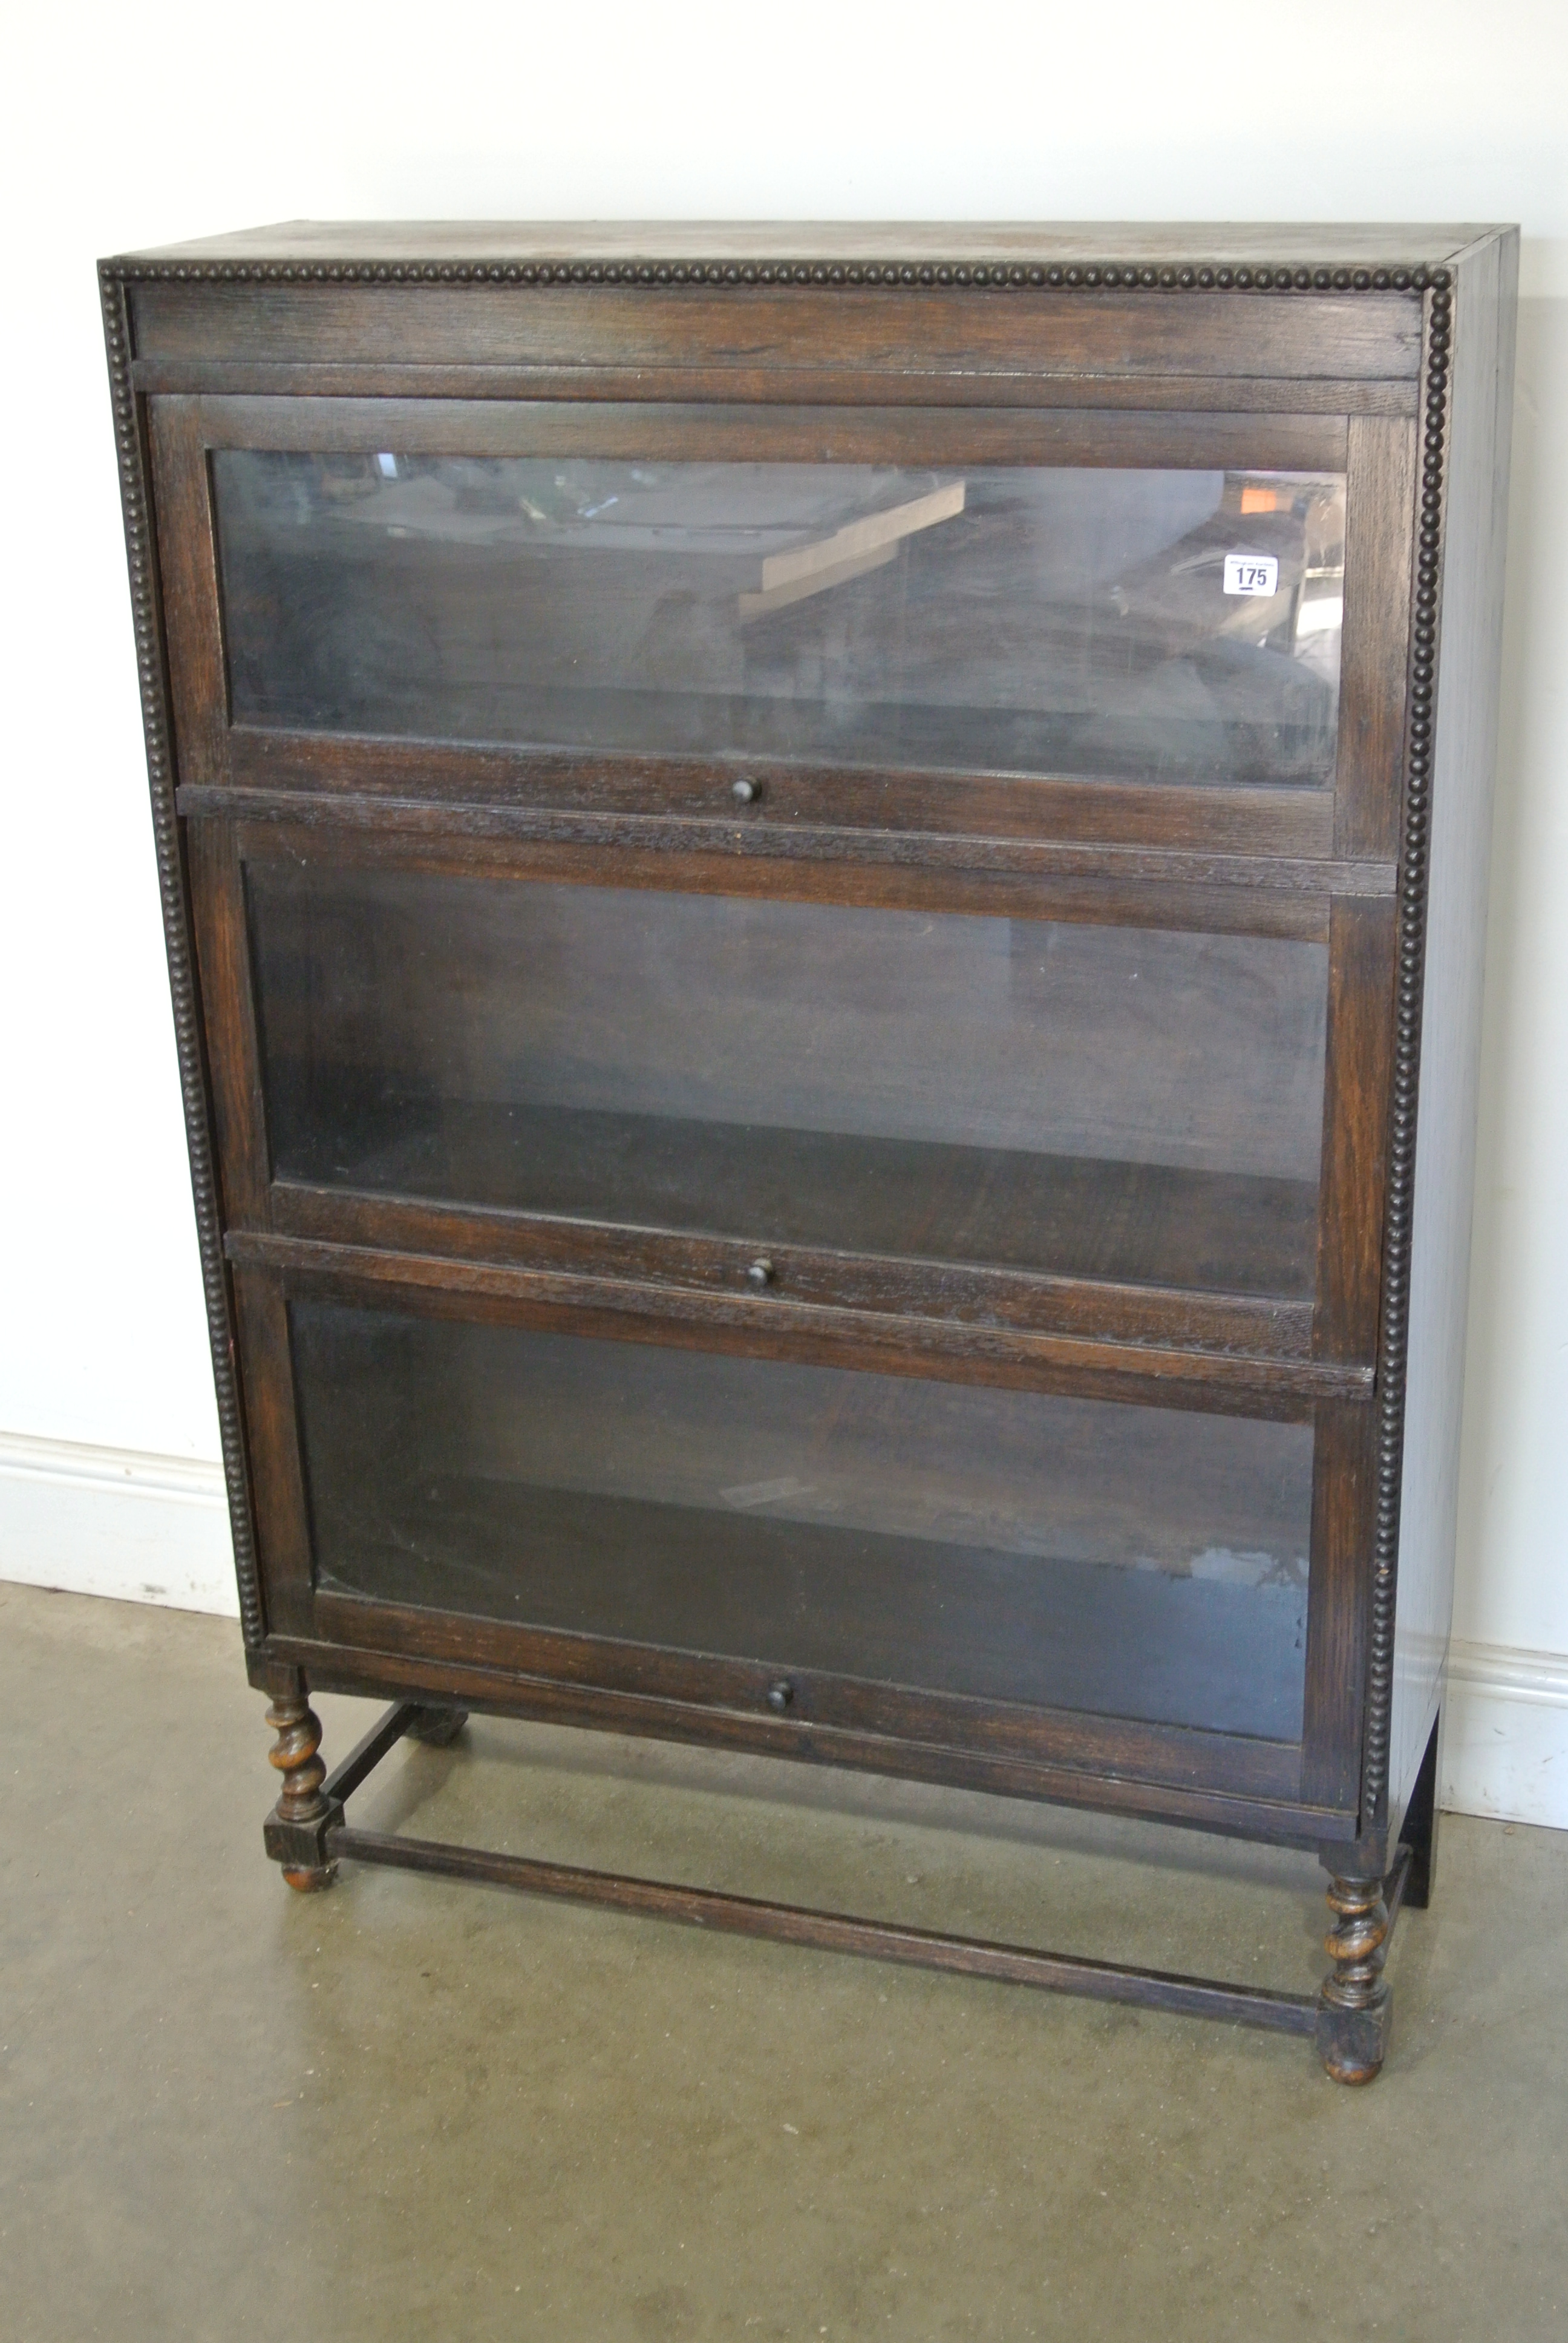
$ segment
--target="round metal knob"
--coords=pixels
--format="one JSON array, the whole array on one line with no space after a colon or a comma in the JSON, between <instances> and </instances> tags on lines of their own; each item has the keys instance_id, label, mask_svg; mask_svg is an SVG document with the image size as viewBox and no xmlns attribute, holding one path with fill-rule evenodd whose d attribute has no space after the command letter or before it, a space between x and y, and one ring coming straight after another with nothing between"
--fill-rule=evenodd
<instances>
[{"instance_id":1,"label":"round metal knob","mask_svg":"<svg viewBox=\"0 0 1568 2343\"><path fill-rule=\"evenodd\" d=\"M789 1708L794 1699L794 1686L788 1679L779 1679L769 1685L767 1695L769 1705L777 1713L782 1714Z\"/></svg>"},{"instance_id":2,"label":"round metal knob","mask_svg":"<svg viewBox=\"0 0 1568 2343\"><path fill-rule=\"evenodd\" d=\"M776 1275L774 1264L770 1259L759 1258L749 1264L746 1272L747 1282L755 1291L764 1291L772 1285Z\"/></svg>"},{"instance_id":3,"label":"round metal knob","mask_svg":"<svg viewBox=\"0 0 1568 2343\"><path fill-rule=\"evenodd\" d=\"M761 794L760 783L744 777L735 780L730 792L737 801L743 804L749 804L757 801Z\"/></svg>"}]
</instances>

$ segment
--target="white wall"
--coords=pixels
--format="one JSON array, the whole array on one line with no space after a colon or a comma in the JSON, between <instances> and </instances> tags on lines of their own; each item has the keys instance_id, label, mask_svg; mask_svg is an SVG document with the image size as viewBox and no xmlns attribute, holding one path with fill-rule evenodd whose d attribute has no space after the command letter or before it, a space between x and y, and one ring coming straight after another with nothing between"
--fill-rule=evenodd
<instances>
[{"instance_id":1,"label":"white wall","mask_svg":"<svg viewBox=\"0 0 1568 2343\"><path fill-rule=\"evenodd\" d=\"M150 0L140 9L27 10L8 37L10 260L5 287L6 757L1 879L4 1341L0 1342L0 1574L228 1605L203 1325L161 952L93 259L102 252L297 215L1517 219L1525 231L1503 749L1488 989L1450 1794L1466 1805L1568 1823L1568 568L1562 550L1568 509L1568 55L1561 0L1321 0L1309 11L1236 0L953 5L617 5L276 4L264 13Z\"/></svg>"}]
</instances>

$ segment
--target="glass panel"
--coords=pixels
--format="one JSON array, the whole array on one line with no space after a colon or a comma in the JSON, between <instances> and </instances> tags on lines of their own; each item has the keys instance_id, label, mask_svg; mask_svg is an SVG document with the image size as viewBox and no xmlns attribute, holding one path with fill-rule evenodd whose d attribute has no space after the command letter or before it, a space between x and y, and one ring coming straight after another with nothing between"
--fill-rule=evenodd
<instances>
[{"instance_id":1,"label":"glass panel","mask_svg":"<svg viewBox=\"0 0 1568 2343\"><path fill-rule=\"evenodd\" d=\"M269 1136L278 1177L668 1230L1282 1296L1312 1293L1323 1086L1327 950L1316 943L292 864L253 863L249 875Z\"/></svg>"},{"instance_id":2,"label":"glass panel","mask_svg":"<svg viewBox=\"0 0 1568 2343\"><path fill-rule=\"evenodd\" d=\"M849 765L1204 782L1326 784L1333 775L1345 528L1343 475L1010 467L936 473L842 464L671 464L218 450L214 455L233 711L246 724L471 741L822 761Z\"/></svg>"},{"instance_id":3,"label":"glass panel","mask_svg":"<svg viewBox=\"0 0 1568 2343\"><path fill-rule=\"evenodd\" d=\"M987 1390L313 1303L294 1305L295 1355L320 1586L500 1620L945 1691L1296 1740L1302 1728L1312 1449L1311 1427Z\"/></svg>"}]
</instances>

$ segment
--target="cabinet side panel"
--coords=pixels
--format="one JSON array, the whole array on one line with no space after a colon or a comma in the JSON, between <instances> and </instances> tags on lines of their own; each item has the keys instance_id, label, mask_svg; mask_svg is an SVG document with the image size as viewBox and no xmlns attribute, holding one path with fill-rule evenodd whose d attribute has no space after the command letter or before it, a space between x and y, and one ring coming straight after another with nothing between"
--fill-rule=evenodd
<instances>
[{"instance_id":1,"label":"cabinet side panel","mask_svg":"<svg viewBox=\"0 0 1568 2343\"><path fill-rule=\"evenodd\" d=\"M1457 1474L1463 1380L1484 934L1498 700L1518 250L1514 233L1483 246L1458 269L1442 590L1411 1276L1408 1364L1389 1781L1390 1827L1396 1830L1425 1747L1446 1662L1454 1574Z\"/></svg>"}]
</instances>

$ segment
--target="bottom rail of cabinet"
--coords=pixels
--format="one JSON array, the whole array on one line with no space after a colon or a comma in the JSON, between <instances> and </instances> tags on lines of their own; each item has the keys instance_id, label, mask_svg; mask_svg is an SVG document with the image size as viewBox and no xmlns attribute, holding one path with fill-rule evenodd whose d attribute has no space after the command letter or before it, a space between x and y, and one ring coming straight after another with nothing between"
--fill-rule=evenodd
<instances>
[{"instance_id":1,"label":"bottom rail of cabinet","mask_svg":"<svg viewBox=\"0 0 1568 2343\"><path fill-rule=\"evenodd\" d=\"M300 1872L295 1884L325 1880L340 1859L514 1888L525 1893L777 1941L1311 2036L1321 2033L1322 1998L958 1936L874 1919L353 1827L344 1816L344 1803L405 1735L447 1740L464 1722L461 1712L446 1718L417 1703L391 1706L359 1745L320 1785L320 1811L308 1826L319 1873ZM1392 1934L1409 1877L1412 1849L1402 1844L1383 1885L1387 1934ZM268 1852L286 1865L305 1854L297 1824L280 1830L276 1815L267 1829Z\"/></svg>"}]
</instances>

